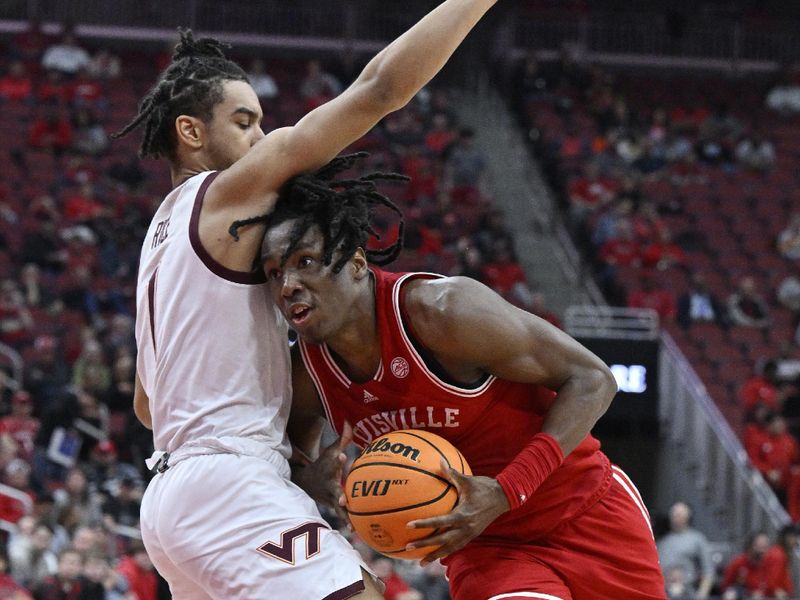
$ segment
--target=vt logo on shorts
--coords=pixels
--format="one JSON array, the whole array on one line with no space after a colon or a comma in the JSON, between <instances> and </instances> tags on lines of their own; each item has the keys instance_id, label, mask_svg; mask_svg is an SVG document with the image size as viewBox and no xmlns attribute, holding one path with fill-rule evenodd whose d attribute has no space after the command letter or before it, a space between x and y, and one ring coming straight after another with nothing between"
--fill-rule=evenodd
<instances>
[{"instance_id":1,"label":"vt logo on shorts","mask_svg":"<svg viewBox=\"0 0 800 600\"><path fill-rule=\"evenodd\" d=\"M258 551L270 557L275 558L289 564L294 565L295 561L294 543L295 539L305 536L306 540L306 560L319 553L320 549L320 529L328 529L328 526L315 522L310 522L283 532L280 538L280 545L270 541L258 548Z\"/></svg>"}]
</instances>

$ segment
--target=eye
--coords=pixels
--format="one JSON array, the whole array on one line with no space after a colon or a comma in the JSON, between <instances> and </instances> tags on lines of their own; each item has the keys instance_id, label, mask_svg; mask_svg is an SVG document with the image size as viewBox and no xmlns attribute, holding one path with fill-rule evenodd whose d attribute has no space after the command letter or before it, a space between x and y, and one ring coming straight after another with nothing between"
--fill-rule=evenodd
<instances>
[{"instance_id":1,"label":"eye","mask_svg":"<svg viewBox=\"0 0 800 600\"><path fill-rule=\"evenodd\" d=\"M308 256L304 256L299 260L298 265L301 267L306 267L310 266L313 262L313 258Z\"/></svg>"},{"instance_id":2,"label":"eye","mask_svg":"<svg viewBox=\"0 0 800 600\"><path fill-rule=\"evenodd\" d=\"M241 128L239 129L245 130L249 129L250 125L250 123L240 123L237 125Z\"/></svg>"},{"instance_id":3,"label":"eye","mask_svg":"<svg viewBox=\"0 0 800 600\"><path fill-rule=\"evenodd\" d=\"M280 269L272 268L267 271L266 275L268 280L269 280L273 281L281 278L282 276L282 272Z\"/></svg>"}]
</instances>

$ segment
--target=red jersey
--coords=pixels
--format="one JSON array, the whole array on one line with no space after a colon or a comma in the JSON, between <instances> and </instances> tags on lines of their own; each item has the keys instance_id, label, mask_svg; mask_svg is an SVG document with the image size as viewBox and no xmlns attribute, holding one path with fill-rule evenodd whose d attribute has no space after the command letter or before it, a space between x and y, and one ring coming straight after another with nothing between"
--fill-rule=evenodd
<instances>
[{"instance_id":1,"label":"red jersey","mask_svg":"<svg viewBox=\"0 0 800 600\"><path fill-rule=\"evenodd\" d=\"M314 382L329 420L337 432L341 432L345 420L353 424L354 440L362 446L393 430L415 428L426 429L447 439L463 453L475 475L494 477L512 460L540 429L555 397L555 392L541 386L505 380L489 375L470 387L453 382L438 365L434 357L417 341L404 308L403 285L413 279L434 279L442 276L422 273L396 274L373 268L376 286L376 313L378 333L381 343L381 364L372 379L362 383L352 382L339 366L327 346L299 343L303 360ZM600 450L600 442L588 435L583 441L545 481L524 505L499 517L478 539L499 538L505 540L526 541L538 538L592 506L611 484L610 462Z\"/></svg>"}]
</instances>

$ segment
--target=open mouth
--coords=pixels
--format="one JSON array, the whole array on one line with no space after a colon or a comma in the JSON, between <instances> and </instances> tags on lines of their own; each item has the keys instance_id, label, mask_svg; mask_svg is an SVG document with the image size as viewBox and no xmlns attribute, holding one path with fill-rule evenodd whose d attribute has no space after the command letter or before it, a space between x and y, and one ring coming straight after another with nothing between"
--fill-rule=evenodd
<instances>
[{"instance_id":1,"label":"open mouth","mask_svg":"<svg viewBox=\"0 0 800 600\"><path fill-rule=\"evenodd\" d=\"M289 319L293 325L300 325L307 321L312 310L310 306L298 303L293 305L289 308Z\"/></svg>"}]
</instances>

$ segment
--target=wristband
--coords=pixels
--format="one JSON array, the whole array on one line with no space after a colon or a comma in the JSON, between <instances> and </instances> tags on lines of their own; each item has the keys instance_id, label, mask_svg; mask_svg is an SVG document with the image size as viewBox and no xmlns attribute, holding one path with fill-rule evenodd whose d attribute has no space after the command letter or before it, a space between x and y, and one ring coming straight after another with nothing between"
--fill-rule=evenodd
<instances>
[{"instance_id":1,"label":"wristband","mask_svg":"<svg viewBox=\"0 0 800 600\"><path fill-rule=\"evenodd\" d=\"M564 459L563 451L557 441L551 435L539 432L532 439L504 469L497 475L496 479L505 493L512 510L519 507L527 501L546 478L561 465Z\"/></svg>"}]
</instances>

